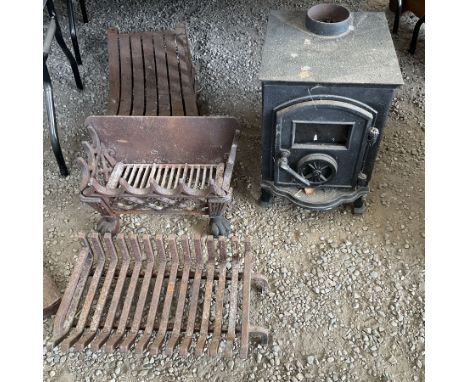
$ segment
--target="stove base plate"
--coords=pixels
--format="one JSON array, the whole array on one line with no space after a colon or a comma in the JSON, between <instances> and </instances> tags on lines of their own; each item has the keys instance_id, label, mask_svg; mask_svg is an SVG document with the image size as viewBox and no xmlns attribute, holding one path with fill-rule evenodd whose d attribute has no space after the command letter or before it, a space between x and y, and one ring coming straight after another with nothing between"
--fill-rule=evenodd
<instances>
[{"instance_id":1,"label":"stove base plate","mask_svg":"<svg viewBox=\"0 0 468 382\"><path fill-rule=\"evenodd\" d=\"M262 207L267 207L270 203L271 195L280 196L286 198L295 204L307 209L314 210L327 210L335 208L342 204L352 203L361 198L369 193L369 187L367 186L359 187L355 189L335 189L317 188L310 194L308 196L302 188L277 186L271 181L262 181L261 185L262 191L262 195L260 199L260 203ZM363 205L360 209L364 209Z\"/></svg>"}]
</instances>

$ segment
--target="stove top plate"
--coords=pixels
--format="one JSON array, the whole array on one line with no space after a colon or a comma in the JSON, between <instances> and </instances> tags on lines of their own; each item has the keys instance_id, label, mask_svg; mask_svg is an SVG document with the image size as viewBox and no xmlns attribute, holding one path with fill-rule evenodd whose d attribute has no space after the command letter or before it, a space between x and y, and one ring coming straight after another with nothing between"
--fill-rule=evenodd
<instances>
[{"instance_id":1,"label":"stove top plate","mask_svg":"<svg viewBox=\"0 0 468 382\"><path fill-rule=\"evenodd\" d=\"M391 85L396 86L403 84L400 68L389 29L387 20L383 12L351 12L352 26L349 31L339 37L325 37L316 35L307 30L305 23L306 10L303 11L274 11L270 14L262 57L262 64L259 75L261 81L310 83Z\"/></svg>"}]
</instances>

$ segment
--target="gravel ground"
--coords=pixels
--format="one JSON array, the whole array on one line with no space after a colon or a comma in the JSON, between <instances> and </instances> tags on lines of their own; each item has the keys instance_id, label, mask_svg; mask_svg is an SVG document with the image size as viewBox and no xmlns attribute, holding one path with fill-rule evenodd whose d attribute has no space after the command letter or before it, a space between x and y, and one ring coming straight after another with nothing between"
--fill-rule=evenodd
<instances>
[{"instance_id":1,"label":"gravel ground","mask_svg":"<svg viewBox=\"0 0 468 382\"><path fill-rule=\"evenodd\" d=\"M367 201L367 212L362 216L353 216L347 206L321 213L303 210L277 198L270 209L263 210L255 203L259 196L261 134L260 130L261 90L257 76L269 9L305 8L313 4L308 1L168 1L108 1L88 2L89 24L77 23L83 61L81 71L85 86L83 93L76 90L70 68L55 44L48 62L53 81L60 137L66 159L71 168L71 176L61 179L50 147L44 112L44 265L63 292L79 249L76 232L93 230L99 216L78 199L79 170L73 160L82 153L80 143L88 138L82 122L89 115L101 115L106 111L107 75L106 29L116 25L121 31L154 30L171 27L185 18L189 28L189 35L201 90L202 111L207 114L232 115L240 120L242 131L233 183L234 200L227 213L236 236L252 235L255 250L254 268L268 276L271 286L270 294L252 301L252 321L269 327L273 342L264 348L251 345L249 360L231 360L174 356L124 355L118 352L108 355L88 351L63 354L57 349L43 352L44 379L48 381L148 381L152 380L221 381L423 381L425 367L424 288L424 27L421 32L415 57L406 53L416 17L403 16L399 34L394 40L406 85L397 91L391 109ZM123 232L172 233L207 232L207 218L142 217L122 218ZM393 17L384 0L346 1L350 10L374 10L386 12L391 26ZM44 344L51 338L52 319L44 320ZM61 15L65 15L65 5L58 1L56 5ZM60 21L66 34L66 18Z\"/></svg>"}]
</instances>

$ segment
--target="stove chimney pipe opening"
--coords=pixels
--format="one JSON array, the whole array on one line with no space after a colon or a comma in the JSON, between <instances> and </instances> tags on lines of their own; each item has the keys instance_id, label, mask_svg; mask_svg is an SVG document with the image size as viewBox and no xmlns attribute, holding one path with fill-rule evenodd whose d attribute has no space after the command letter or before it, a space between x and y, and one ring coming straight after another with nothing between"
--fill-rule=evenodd
<instances>
[{"instance_id":1,"label":"stove chimney pipe opening","mask_svg":"<svg viewBox=\"0 0 468 382\"><path fill-rule=\"evenodd\" d=\"M345 7L334 4L318 4L308 9L306 16L306 26L308 30L315 34L322 36L337 36L347 33L350 27L351 21L350 12Z\"/></svg>"}]
</instances>

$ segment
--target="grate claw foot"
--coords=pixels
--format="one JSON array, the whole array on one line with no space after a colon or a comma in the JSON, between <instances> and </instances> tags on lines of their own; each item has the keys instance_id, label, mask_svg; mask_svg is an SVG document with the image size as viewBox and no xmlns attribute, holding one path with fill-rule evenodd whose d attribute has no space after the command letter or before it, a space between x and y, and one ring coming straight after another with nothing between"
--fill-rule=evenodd
<instances>
[{"instance_id":1,"label":"grate claw foot","mask_svg":"<svg viewBox=\"0 0 468 382\"><path fill-rule=\"evenodd\" d=\"M229 221L225 218L222 216L215 216L210 218L210 220L211 232L214 237L225 236L227 237L231 232L231 225Z\"/></svg>"},{"instance_id":2,"label":"grate claw foot","mask_svg":"<svg viewBox=\"0 0 468 382\"><path fill-rule=\"evenodd\" d=\"M120 230L120 220L118 216L105 216L101 218L97 224L97 231L103 235L106 233L109 233L113 235L117 234Z\"/></svg>"}]
</instances>

